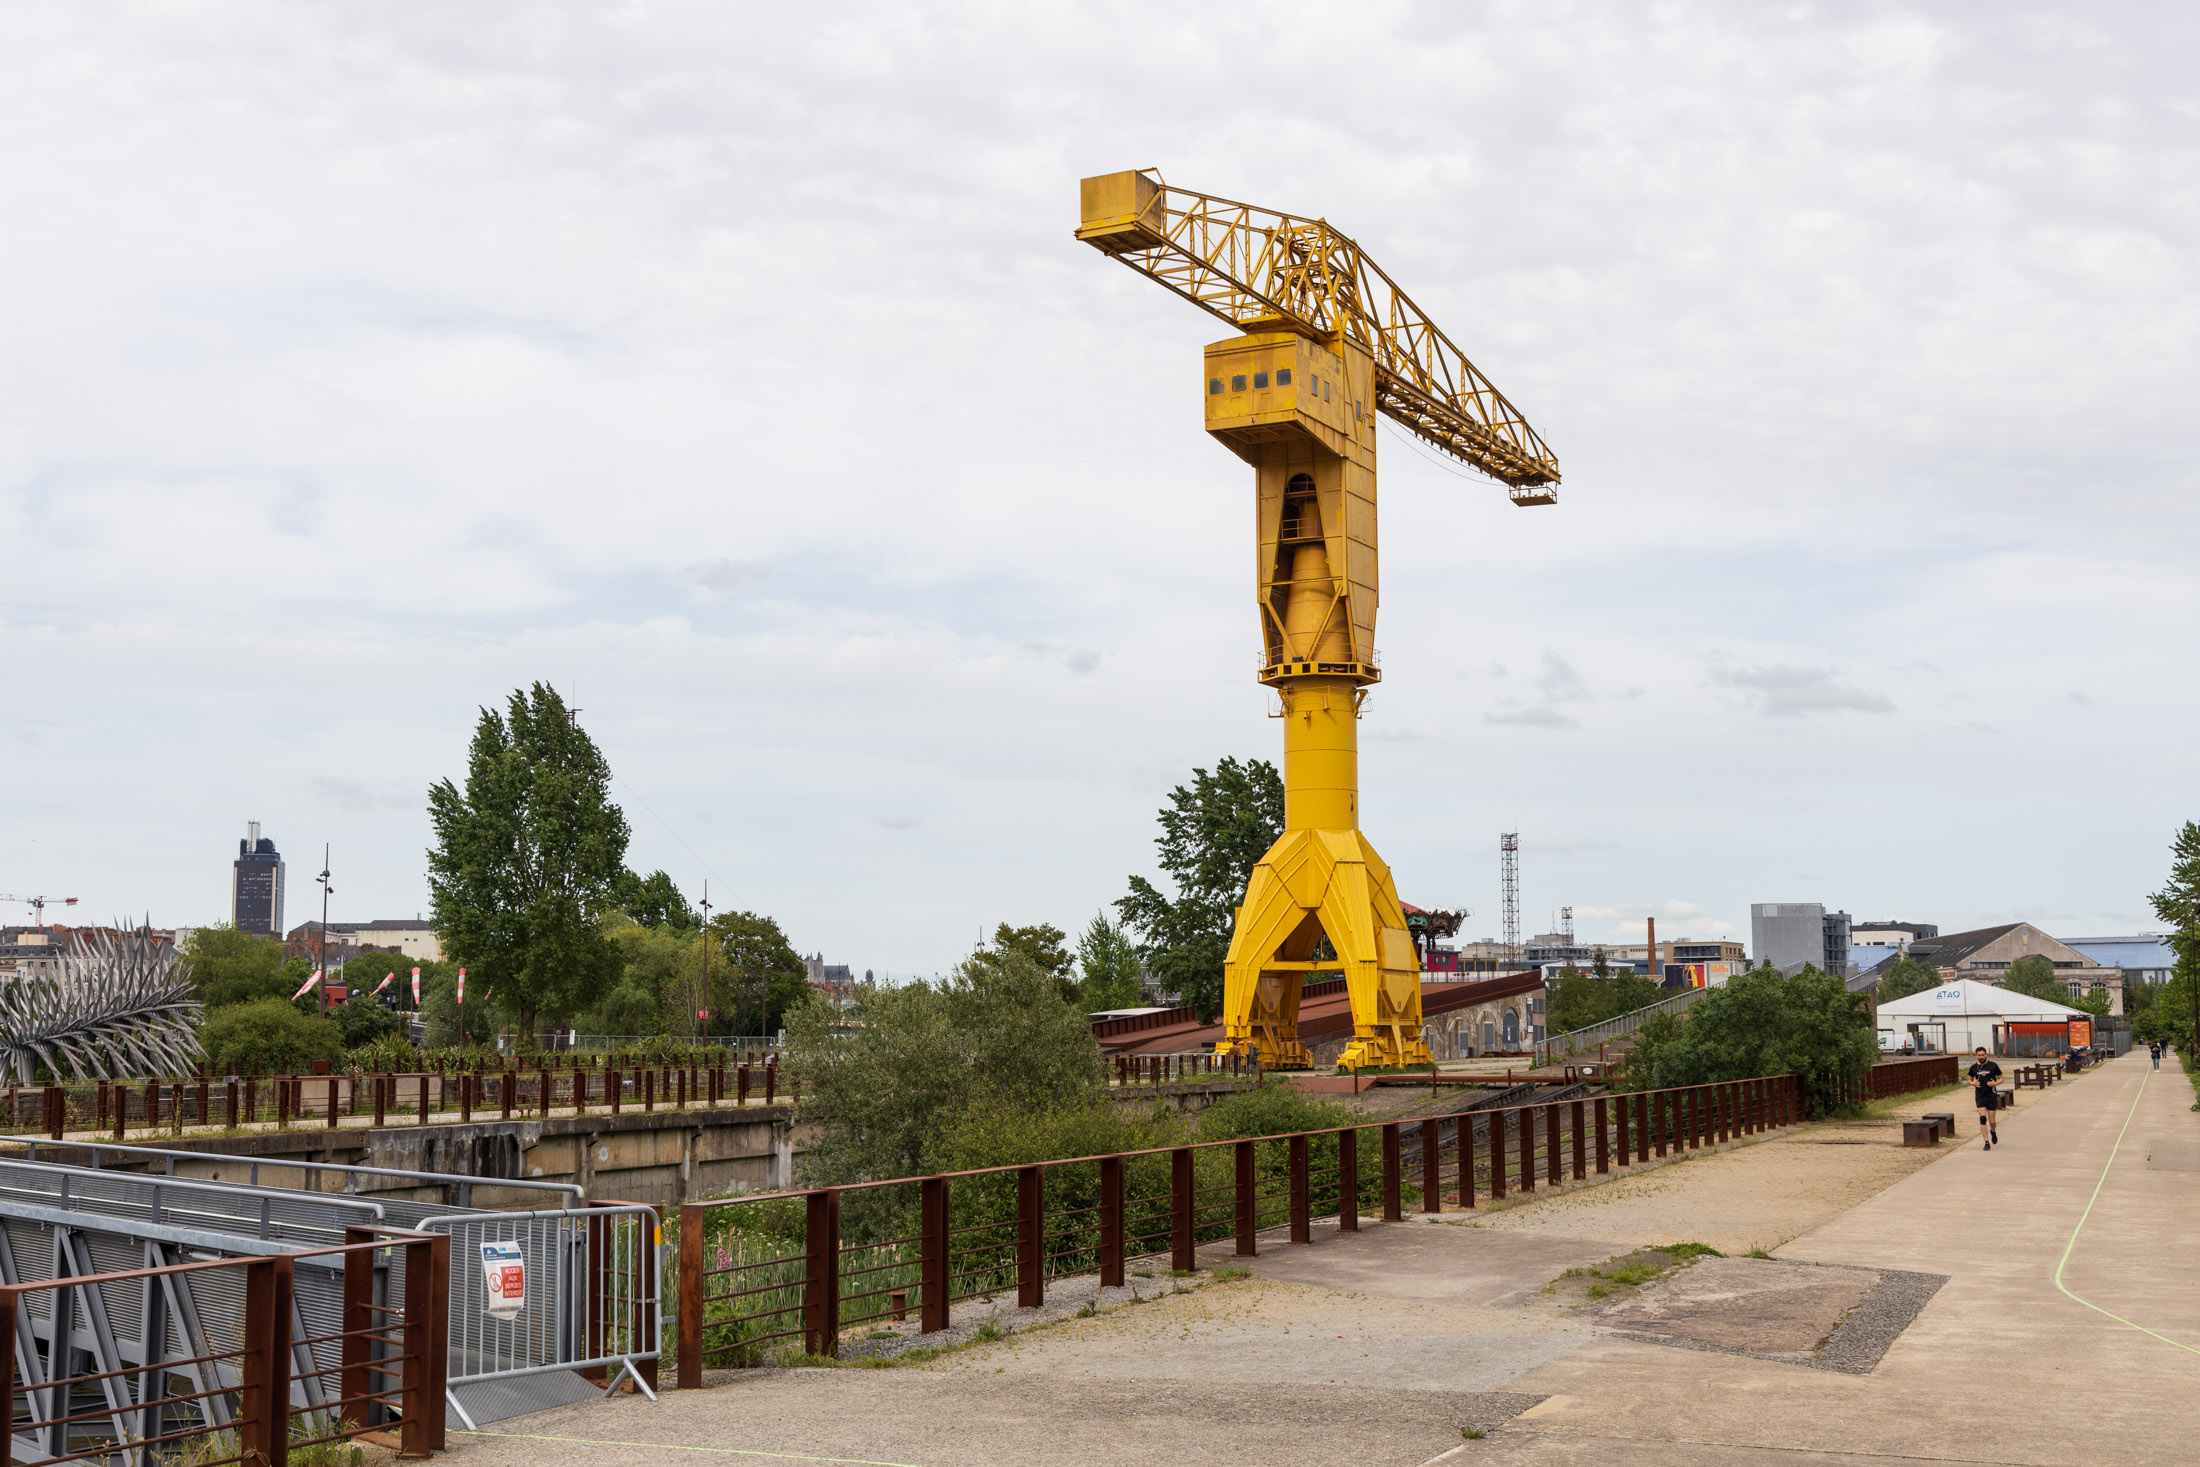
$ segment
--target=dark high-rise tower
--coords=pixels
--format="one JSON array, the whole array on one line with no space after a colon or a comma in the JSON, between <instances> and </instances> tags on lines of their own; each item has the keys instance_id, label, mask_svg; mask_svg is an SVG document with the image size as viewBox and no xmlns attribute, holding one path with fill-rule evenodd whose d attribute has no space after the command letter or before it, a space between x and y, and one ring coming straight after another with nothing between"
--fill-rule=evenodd
<instances>
[{"instance_id":1,"label":"dark high-rise tower","mask_svg":"<svg viewBox=\"0 0 2200 1467\"><path fill-rule=\"evenodd\" d=\"M280 937L284 934L283 913L286 868L272 840L261 837L259 821L248 822L248 835L240 840L239 855L233 867L232 922L238 931Z\"/></svg>"}]
</instances>

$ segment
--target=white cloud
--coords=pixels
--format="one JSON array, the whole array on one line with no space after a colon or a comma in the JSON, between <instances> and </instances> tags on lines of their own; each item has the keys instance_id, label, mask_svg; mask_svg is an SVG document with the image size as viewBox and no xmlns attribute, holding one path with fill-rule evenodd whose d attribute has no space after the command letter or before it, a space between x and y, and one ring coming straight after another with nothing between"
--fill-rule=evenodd
<instances>
[{"instance_id":1,"label":"white cloud","mask_svg":"<svg viewBox=\"0 0 2200 1467\"><path fill-rule=\"evenodd\" d=\"M1220 323L1070 239L1079 175L1156 160L1177 183L1332 218L1363 244L1542 431L1567 468L1560 504L1531 510L1382 438L1382 683L1363 718L1363 819L1402 887L1496 909L1495 831L1523 831L1525 903L1629 910L1678 885L1713 914L1740 912L1807 848L1825 900L1963 926L2010 903L2141 921L2166 839L2159 793L2187 776L2200 695L2162 676L2200 615L2188 383L2200 375L2200 280L2181 16L2112 10L2082 28L2039 4L1854 14L1836 9L1361 6L1343 71L1314 7L1280 9L1261 27L1186 7L843 6L832 15L754 7L325 7L248 0L218 8L28 6L0 10L0 130L38 143L0 155L0 380L11 404L0 440L0 650L13 679L10 740L35 767L3 807L21 861L95 910L218 916L235 840L257 815L293 854L334 844L355 918L420 908L427 784L462 772L476 709L539 677L570 691L624 783L647 796L632 859L781 918L799 946L885 971L939 971L1002 918L1077 927L1151 861L1155 808L1193 766L1281 749L1252 672L1251 471L1202 433L1188 375ZM2086 857L2050 863L2009 842L1960 863L1884 840L1864 808L1950 828L1992 828L2019 786ZM2119 686L2149 688L2148 719L2057 718L1994 690L2062 687L2102 705ZM1597 848L1538 843L1538 832L1595 831Z\"/></svg>"},{"instance_id":2,"label":"white cloud","mask_svg":"<svg viewBox=\"0 0 2200 1467\"><path fill-rule=\"evenodd\" d=\"M1715 659L1706 668L1712 684L1738 691L1768 717L1795 717L1839 711L1890 713L1896 706L1885 694L1843 681L1839 669L1776 663L1739 666Z\"/></svg>"}]
</instances>

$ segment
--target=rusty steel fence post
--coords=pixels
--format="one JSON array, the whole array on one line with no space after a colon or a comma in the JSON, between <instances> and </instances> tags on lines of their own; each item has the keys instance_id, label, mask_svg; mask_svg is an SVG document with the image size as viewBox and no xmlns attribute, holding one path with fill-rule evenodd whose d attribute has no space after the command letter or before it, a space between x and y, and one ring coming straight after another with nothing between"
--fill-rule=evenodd
<instances>
[{"instance_id":1,"label":"rusty steel fence post","mask_svg":"<svg viewBox=\"0 0 2200 1467\"><path fill-rule=\"evenodd\" d=\"M839 1326L839 1238L837 1189L828 1188L806 1194L806 1272L804 1294L805 1351L811 1356L837 1358Z\"/></svg>"},{"instance_id":2,"label":"rusty steel fence post","mask_svg":"<svg viewBox=\"0 0 2200 1467\"><path fill-rule=\"evenodd\" d=\"M1099 1233L1099 1274L1101 1287L1121 1287L1125 1280L1125 1161L1120 1155L1104 1157L1100 1162Z\"/></svg>"},{"instance_id":3,"label":"rusty steel fence post","mask_svg":"<svg viewBox=\"0 0 2200 1467\"><path fill-rule=\"evenodd\" d=\"M1171 1154L1171 1206L1172 1270L1190 1271L1196 1267L1196 1244L1193 1153L1190 1148L1175 1148Z\"/></svg>"},{"instance_id":4,"label":"rusty steel fence post","mask_svg":"<svg viewBox=\"0 0 2200 1467\"><path fill-rule=\"evenodd\" d=\"M1507 1193L1508 1146L1507 1137L1507 1119L1509 1112L1499 1110L1490 1112L1490 1140L1491 1144L1490 1191L1493 1200L1503 1199Z\"/></svg>"},{"instance_id":5,"label":"rusty steel fence post","mask_svg":"<svg viewBox=\"0 0 2200 1467\"><path fill-rule=\"evenodd\" d=\"M1421 1211L1425 1214L1439 1214L1442 1210L1441 1186L1440 1121L1436 1119L1424 1119L1420 1124L1422 1199Z\"/></svg>"},{"instance_id":6,"label":"rusty steel fence post","mask_svg":"<svg viewBox=\"0 0 2200 1467\"><path fill-rule=\"evenodd\" d=\"M1595 1168L1598 1175L1607 1175L1610 1169L1608 1127L1609 1119L1607 1098L1599 1096L1594 1101L1595 1144Z\"/></svg>"},{"instance_id":7,"label":"rusty steel fence post","mask_svg":"<svg viewBox=\"0 0 2200 1467\"><path fill-rule=\"evenodd\" d=\"M1288 1143L1288 1162L1290 1189L1289 1204L1289 1242L1295 1244L1311 1244L1311 1226L1310 1146L1308 1137L1304 1132L1290 1136Z\"/></svg>"},{"instance_id":8,"label":"rusty steel fence post","mask_svg":"<svg viewBox=\"0 0 2200 1467\"><path fill-rule=\"evenodd\" d=\"M342 1256L339 1393L337 1405L346 1431L365 1430L371 1423L369 1396L376 1393L373 1372L373 1336L381 1333L374 1305L374 1255L370 1248L355 1248ZM346 1246L374 1243L376 1229L347 1226L343 1234Z\"/></svg>"},{"instance_id":9,"label":"rusty steel fence post","mask_svg":"<svg viewBox=\"0 0 2200 1467\"><path fill-rule=\"evenodd\" d=\"M933 1333L949 1328L951 1305L951 1239L948 1178L928 1177L921 1184L920 1211L920 1333ZM1118 1260L1117 1272L1120 1279L1121 1265Z\"/></svg>"},{"instance_id":10,"label":"rusty steel fence post","mask_svg":"<svg viewBox=\"0 0 2200 1467\"><path fill-rule=\"evenodd\" d=\"M240 1362L239 1416L236 1425L240 1457L265 1467L287 1467L291 1352L290 1326L293 1260L285 1254L246 1264L245 1306L242 1333L244 1358Z\"/></svg>"},{"instance_id":11,"label":"rusty steel fence post","mask_svg":"<svg viewBox=\"0 0 2200 1467\"><path fill-rule=\"evenodd\" d=\"M702 1339L704 1323L704 1289L706 1260L704 1208L696 1204L683 1204L679 1211L680 1234L677 1267L677 1332L678 1364L676 1385L679 1390L702 1388Z\"/></svg>"},{"instance_id":12,"label":"rusty steel fence post","mask_svg":"<svg viewBox=\"0 0 2200 1467\"><path fill-rule=\"evenodd\" d=\"M1018 1212L1016 1238L1019 1307L1038 1308L1043 1306L1046 1261L1044 1203L1044 1169L1038 1166L1025 1166L1017 1170L1017 1190Z\"/></svg>"},{"instance_id":13,"label":"rusty steel fence post","mask_svg":"<svg viewBox=\"0 0 2200 1467\"><path fill-rule=\"evenodd\" d=\"M426 1396L428 1404L426 1423L429 1451L443 1451L447 1445L447 1413L445 1409L448 1372L449 1311L446 1302L450 1295L450 1235L439 1232L431 1239L429 1256L427 1381Z\"/></svg>"},{"instance_id":14,"label":"rusty steel fence post","mask_svg":"<svg viewBox=\"0 0 2200 1467\"><path fill-rule=\"evenodd\" d=\"M429 1358L435 1333L430 1318L435 1312L433 1243L425 1240L405 1244L405 1275L401 1353L399 1369L400 1405L400 1456L412 1460L430 1455L431 1415L441 1417L444 1402L440 1393L430 1395L433 1374Z\"/></svg>"},{"instance_id":15,"label":"rusty steel fence post","mask_svg":"<svg viewBox=\"0 0 2200 1467\"><path fill-rule=\"evenodd\" d=\"M1248 1140L1234 1143L1235 1252L1237 1256L1248 1257L1257 1255L1256 1221L1256 1186L1257 1182L1255 1142Z\"/></svg>"},{"instance_id":16,"label":"rusty steel fence post","mask_svg":"<svg viewBox=\"0 0 2200 1467\"><path fill-rule=\"evenodd\" d=\"M1383 1221L1403 1221L1400 1146L1400 1124L1389 1123L1382 1127L1382 1193Z\"/></svg>"},{"instance_id":17,"label":"rusty steel fence post","mask_svg":"<svg viewBox=\"0 0 2200 1467\"><path fill-rule=\"evenodd\" d=\"M1473 1117L1472 1112L1462 1112L1455 1122L1456 1157L1458 1169L1460 1207L1467 1209L1475 1208L1475 1149Z\"/></svg>"},{"instance_id":18,"label":"rusty steel fence post","mask_svg":"<svg viewBox=\"0 0 2200 1467\"><path fill-rule=\"evenodd\" d=\"M0 1369L0 1421L14 1422L15 1378L19 1371L29 1380L35 1373L35 1365L19 1359L16 1353L19 1347L18 1321L20 1285L0 1286L0 1340L5 1340L11 1363L7 1369Z\"/></svg>"},{"instance_id":19,"label":"rusty steel fence post","mask_svg":"<svg viewBox=\"0 0 2200 1467\"><path fill-rule=\"evenodd\" d=\"M1357 1232L1359 1228L1360 1198L1358 1155L1358 1127L1348 1127L1338 1131L1339 1151L1339 1230L1345 1232Z\"/></svg>"},{"instance_id":20,"label":"rusty steel fence post","mask_svg":"<svg viewBox=\"0 0 2200 1467\"><path fill-rule=\"evenodd\" d=\"M1582 1100L1571 1101L1572 1176L1574 1180L1586 1180L1585 1104Z\"/></svg>"}]
</instances>

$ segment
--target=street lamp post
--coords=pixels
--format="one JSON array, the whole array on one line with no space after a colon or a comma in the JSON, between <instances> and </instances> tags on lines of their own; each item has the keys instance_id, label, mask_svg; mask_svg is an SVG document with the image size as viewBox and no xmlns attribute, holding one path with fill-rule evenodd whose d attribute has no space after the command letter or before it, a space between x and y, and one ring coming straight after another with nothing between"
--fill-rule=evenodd
<instances>
[{"instance_id":1,"label":"street lamp post","mask_svg":"<svg viewBox=\"0 0 2200 1467\"><path fill-rule=\"evenodd\" d=\"M700 902L702 947L702 983L698 1017L698 1040L707 1040L707 1022L701 1018L701 1013L709 1009L711 989L709 970L711 935L709 924L711 905L708 898L708 878L703 882L703 894Z\"/></svg>"},{"instance_id":2,"label":"street lamp post","mask_svg":"<svg viewBox=\"0 0 2200 1467\"><path fill-rule=\"evenodd\" d=\"M318 965L320 976L318 999L321 1012L326 1015L328 1007L328 994L329 978L326 954L327 943L329 898L332 892L330 877L329 846L324 844L324 869L316 879L323 890L323 908L318 937Z\"/></svg>"}]
</instances>

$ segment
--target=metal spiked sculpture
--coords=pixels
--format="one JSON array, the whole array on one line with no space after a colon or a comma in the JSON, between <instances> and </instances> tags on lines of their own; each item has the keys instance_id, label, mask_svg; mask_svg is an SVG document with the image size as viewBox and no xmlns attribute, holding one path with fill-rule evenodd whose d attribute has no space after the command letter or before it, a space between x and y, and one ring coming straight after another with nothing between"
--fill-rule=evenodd
<instances>
[{"instance_id":1,"label":"metal spiked sculpture","mask_svg":"<svg viewBox=\"0 0 2200 1467\"><path fill-rule=\"evenodd\" d=\"M0 1050L19 1085L33 1082L35 1067L43 1063L54 1076L79 1080L187 1072L200 1053L198 1030L201 1006L178 969L174 947L134 935L118 936L76 934L68 951L36 973L0 988Z\"/></svg>"}]
</instances>

